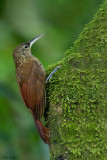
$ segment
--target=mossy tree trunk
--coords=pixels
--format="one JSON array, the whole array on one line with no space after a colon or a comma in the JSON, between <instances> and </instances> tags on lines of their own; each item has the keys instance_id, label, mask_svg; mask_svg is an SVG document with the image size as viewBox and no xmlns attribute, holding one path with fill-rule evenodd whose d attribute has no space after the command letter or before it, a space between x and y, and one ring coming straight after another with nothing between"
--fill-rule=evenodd
<instances>
[{"instance_id":1,"label":"mossy tree trunk","mask_svg":"<svg viewBox=\"0 0 107 160\"><path fill-rule=\"evenodd\" d=\"M106 128L105 126L106 122L105 115L106 107L105 103L106 103L105 97L106 93L105 89L106 87L106 65L107 43L107 0L104 3L100 8L98 12L93 19L85 28L79 37L79 39L74 43L74 47L70 48L66 53L66 57L55 65L49 67L47 71L47 76L57 65L61 65L61 68L55 73L50 81L47 85L47 105L49 106L49 110L47 118L47 122L50 129L51 136L50 145L50 159L53 160L88 160L105 160L107 155L106 154Z\"/></svg>"}]
</instances>

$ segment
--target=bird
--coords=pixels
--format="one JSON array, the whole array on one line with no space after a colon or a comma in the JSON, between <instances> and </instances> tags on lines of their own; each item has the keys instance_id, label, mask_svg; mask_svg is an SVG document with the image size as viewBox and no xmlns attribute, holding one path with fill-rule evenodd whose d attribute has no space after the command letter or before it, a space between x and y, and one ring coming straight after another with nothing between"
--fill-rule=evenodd
<instances>
[{"instance_id":1,"label":"bird","mask_svg":"<svg viewBox=\"0 0 107 160\"><path fill-rule=\"evenodd\" d=\"M49 144L50 142L50 133L49 129L44 126L41 120L41 119L44 114L44 110L46 106L46 95L45 86L46 80L45 82L46 76L46 74L43 66L39 60L34 56L32 55L31 50L32 45L39 39L45 35L43 34L41 35L36 37L31 40L32 41L22 43L17 46L13 51L13 58L15 63L16 73L16 77L20 92L23 100L26 106L30 111L33 117L35 125L36 125L38 131L41 138L44 142L44 143Z\"/></svg>"}]
</instances>

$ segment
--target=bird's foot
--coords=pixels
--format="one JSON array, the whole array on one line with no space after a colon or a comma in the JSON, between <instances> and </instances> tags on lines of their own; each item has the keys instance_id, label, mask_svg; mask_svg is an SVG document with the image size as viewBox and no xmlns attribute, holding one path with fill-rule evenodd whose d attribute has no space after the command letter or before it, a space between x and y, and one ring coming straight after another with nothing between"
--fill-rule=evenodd
<instances>
[{"instance_id":1,"label":"bird's foot","mask_svg":"<svg viewBox=\"0 0 107 160\"><path fill-rule=\"evenodd\" d=\"M49 75L46 80L46 83L50 80L55 72L60 68L61 68L61 66L57 66Z\"/></svg>"}]
</instances>

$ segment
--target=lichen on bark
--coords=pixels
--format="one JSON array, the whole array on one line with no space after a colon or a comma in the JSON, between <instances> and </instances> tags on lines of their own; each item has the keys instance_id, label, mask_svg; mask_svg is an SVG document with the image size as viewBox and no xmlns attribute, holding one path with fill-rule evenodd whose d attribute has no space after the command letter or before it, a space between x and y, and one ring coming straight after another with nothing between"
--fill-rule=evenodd
<instances>
[{"instance_id":1,"label":"lichen on bark","mask_svg":"<svg viewBox=\"0 0 107 160\"><path fill-rule=\"evenodd\" d=\"M47 75L58 65L62 66L53 76L49 82L46 87L47 93L47 104L49 108L47 119L47 123L49 127L51 135L50 144L50 160L79 160L83 159L98 160L102 160L106 159L106 130L106 105L106 99L105 101L106 93L106 77L107 71L106 67L107 57L106 58L107 50L107 0L105 0L103 6L102 4L99 10L90 23L86 25L83 31L80 35L78 39L74 44L66 53L66 57L62 60L56 64L48 67L47 71Z\"/></svg>"}]
</instances>

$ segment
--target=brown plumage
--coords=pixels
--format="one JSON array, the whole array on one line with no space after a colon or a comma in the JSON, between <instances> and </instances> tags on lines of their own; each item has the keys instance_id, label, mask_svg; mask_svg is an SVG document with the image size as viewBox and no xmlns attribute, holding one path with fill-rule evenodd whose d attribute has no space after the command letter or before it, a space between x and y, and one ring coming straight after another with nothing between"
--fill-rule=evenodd
<instances>
[{"instance_id":1,"label":"brown plumage","mask_svg":"<svg viewBox=\"0 0 107 160\"><path fill-rule=\"evenodd\" d=\"M30 110L33 116L33 118L40 136L45 143L49 144L49 129L45 127L44 126L40 120L43 115L45 107L46 102L45 101L46 99L45 94L45 71L42 65L38 59L32 55L31 54L31 47L33 43L43 36L44 35L42 35L35 38L29 42L24 42L26 43L21 44L14 49L13 54L14 59L16 68L16 76L19 87L20 92L25 104Z\"/></svg>"}]
</instances>

